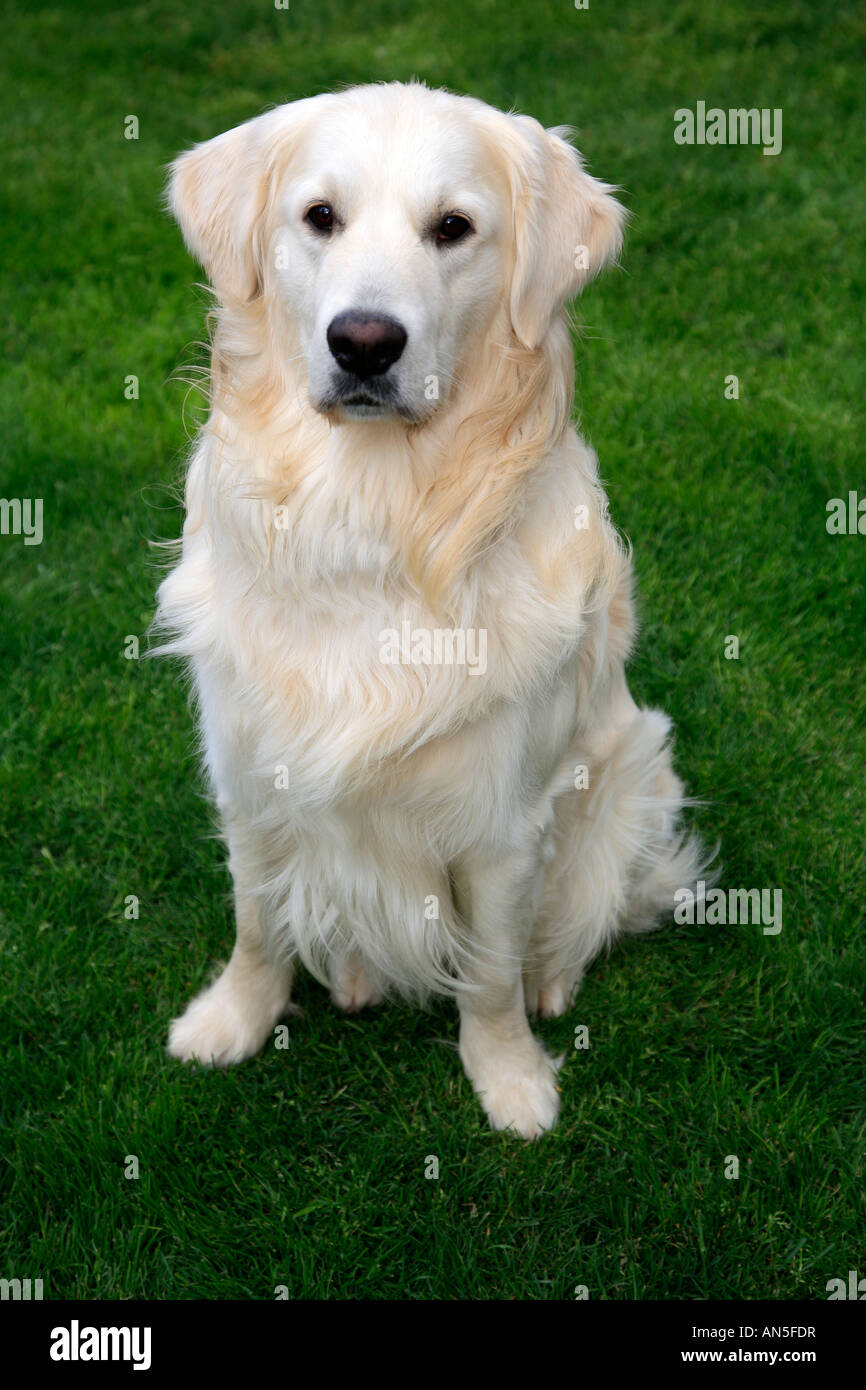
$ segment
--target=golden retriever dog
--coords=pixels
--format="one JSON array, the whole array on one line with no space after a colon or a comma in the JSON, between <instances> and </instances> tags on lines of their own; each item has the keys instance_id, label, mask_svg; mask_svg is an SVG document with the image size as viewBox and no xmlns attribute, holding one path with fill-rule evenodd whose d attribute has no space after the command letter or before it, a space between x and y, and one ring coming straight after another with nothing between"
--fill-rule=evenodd
<instances>
[{"instance_id":1,"label":"golden retriever dog","mask_svg":"<svg viewBox=\"0 0 866 1390\"><path fill-rule=\"evenodd\" d=\"M533 1035L527 1016L564 1013L590 960L619 935L655 925L700 871L698 846L682 829L683 788L670 763L668 717L634 704L623 671L634 637L629 553L611 523L595 456L571 426L574 358L564 305L620 251L624 212L607 185L590 176L563 132L415 82L364 86L286 104L193 148L172 165L168 200L190 250L206 269L216 297L208 418L189 460L181 559L160 586L157 623L193 672L204 758L233 875L237 938L228 966L170 1027L169 1052L178 1059L228 1066L259 1051L289 1008L293 971L302 962L349 1012L396 994L422 1002L435 992L457 1000L461 1061L492 1125L531 1138L553 1127L558 1111L557 1065Z\"/></svg>"}]
</instances>

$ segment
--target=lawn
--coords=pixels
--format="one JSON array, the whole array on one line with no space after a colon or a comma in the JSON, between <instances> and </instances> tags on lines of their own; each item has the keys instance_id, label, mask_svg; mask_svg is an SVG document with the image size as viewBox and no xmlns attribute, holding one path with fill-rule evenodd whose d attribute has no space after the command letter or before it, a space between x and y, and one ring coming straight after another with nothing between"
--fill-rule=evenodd
<instances>
[{"instance_id":1,"label":"lawn","mask_svg":"<svg viewBox=\"0 0 866 1390\"><path fill-rule=\"evenodd\" d=\"M43 1278L46 1298L271 1299L280 1285L294 1298L572 1299L579 1284L595 1299L826 1298L826 1281L866 1267L863 1240L866 536L828 534L827 500L866 490L862 396L866 13L855 3L621 3L576 11L568 0L445 0L438 3L233 0L208 6L151 0L135 5L5 5L0 107L5 138L1 494L44 501L43 543L0 535L3 687L0 744L0 1054L2 1058L0 1277ZM163 1053L168 1022L231 949L229 882L196 762L186 689L176 665L142 659L162 560L152 541L178 536L183 459L202 407L183 381L201 361L206 295L161 202L165 165L177 151L275 104L343 84L413 76L576 128L592 172L621 186L632 217L622 262L579 301L577 394L583 429L599 452L614 517L635 544L643 635L630 674L638 698L665 706L677 722L677 766L704 804L694 814L705 838L720 841L724 886L783 891L783 930L772 936L756 925L668 926L597 961L569 1015L539 1028L551 1048L567 1051L560 1126L535 1146L488 1130L455 1055L456 1012L444 1004L425 1014L397 1005L347 1020L303 977L287 1043L224 1075L180 1068ZM697 103L783 110L784 149L675 144L673 112ZM589 1049L571 1046L577 1024L589 1028Z\"/></svg>"}]
</instances>

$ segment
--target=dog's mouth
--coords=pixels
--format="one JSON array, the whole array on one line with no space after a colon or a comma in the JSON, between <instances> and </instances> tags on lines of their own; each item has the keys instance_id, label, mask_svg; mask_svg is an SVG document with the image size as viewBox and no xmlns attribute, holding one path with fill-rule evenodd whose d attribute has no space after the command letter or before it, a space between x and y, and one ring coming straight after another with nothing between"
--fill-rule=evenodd
<instances>
[{"instance_id":1,"label":"dog's mouth","mask_svg":"<svg viewBox=\"0 0 866 1390\"><path fill-rule=\"evenodd\" d=\"M366 384L362 388L355 382L336 383L325 398L315 406L321 414L333 417L343 416L353 420L383 418L396 415L409 423L416 423L418 418L415 412L402 402L390 385L372 389Z\"/></svg>"}]
</instances>

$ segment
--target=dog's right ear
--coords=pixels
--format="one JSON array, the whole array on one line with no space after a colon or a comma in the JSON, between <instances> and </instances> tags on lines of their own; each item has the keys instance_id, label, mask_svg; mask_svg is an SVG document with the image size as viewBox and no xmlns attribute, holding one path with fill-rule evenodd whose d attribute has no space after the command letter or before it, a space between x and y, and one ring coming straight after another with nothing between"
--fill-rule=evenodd
<instances>
[{"instance_id":1,"label":"dog's right ear","mask_svg":"<svg viewBox=\"0 0 866 1390\"><path fill-rule=\"evenodd\" d=\"M519 340L527 347L536 348L565 304L620 253L626 211L611 194L616 190L587 174L577 150L561 136L569 133L564 127L545 131L536 121L525 116L508 116L512 131L520 133L522 149L512 156L509 172L513 188L515 261L510 303L512 326Z\"/></svg>"},{"instance_id":2,"label":"dog's right ear","mask_svg":"<svg viewBox=\"0 0 866 1390\"><path fill-rule=\"evenodd\" d=\"M221 300L248 303L257 297L262 287L260 224L268 199L276 162L297 130L306 102L296 102L271 111L192 148L172 162L166 202L182 230L188 249L205 269Z\"/></svg>"}]
</instances>

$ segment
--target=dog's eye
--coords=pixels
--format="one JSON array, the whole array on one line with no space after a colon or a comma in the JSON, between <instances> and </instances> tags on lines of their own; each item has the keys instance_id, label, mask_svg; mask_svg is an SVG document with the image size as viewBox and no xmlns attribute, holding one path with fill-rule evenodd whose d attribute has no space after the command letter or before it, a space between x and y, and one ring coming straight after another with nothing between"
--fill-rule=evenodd
<instances>
[{"instance_id":1,"label":"dog's eye","mask_svg":"<svg viewBox=\"0 0 866 1390\"><path fill-rule=\"evenodd\" d=\"M466 217L458 214L447 214L436 227L436 238L438 243L453 243L463 239L472 229L470 222Z\"/></svg>"},{"instance_id":2,"label":"dog's eye","mask_svg":"<svg viewBox=\"0 0 866 1390\"><path fill-rule=\"evenodd\" d=\"M305 220L315 229L322 232L332 230L335 221L334 212L331 206L323 203L312 206L305 215Z\"/></svg>"}]
</instances>

